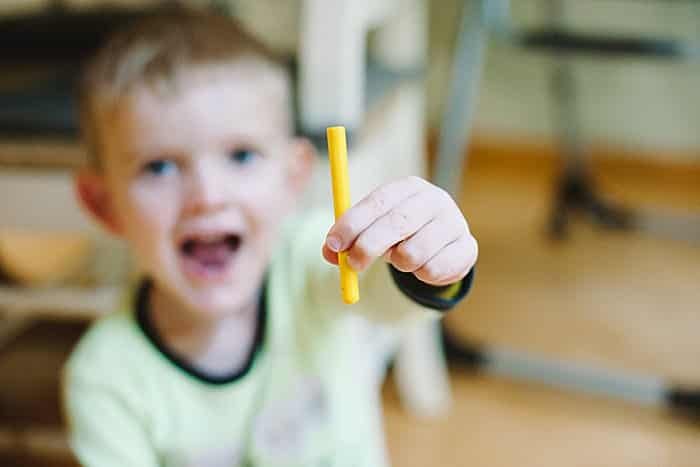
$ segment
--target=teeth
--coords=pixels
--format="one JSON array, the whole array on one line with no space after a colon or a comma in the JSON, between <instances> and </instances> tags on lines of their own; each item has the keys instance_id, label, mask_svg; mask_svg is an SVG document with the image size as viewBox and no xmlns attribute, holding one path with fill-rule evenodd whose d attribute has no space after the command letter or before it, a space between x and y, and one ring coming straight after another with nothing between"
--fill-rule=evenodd
<instances>
[{"instance_id":1,"label":"teeth","mask_svg":"<svg viewBox=\"0 0 700 467\"><path fill-rule=\"evenodd\" d=\"M198 235L193 238L197 241L207 243L212 243L221 241L225 239L226 235L224 234L201 234L203 235Z\"/></svg>"},{"instance_id":2,"label":"teeth","mask_svg":"<svg viewBox=\"0 0 700 467\"><path fill-rule=\"evenodd\" d=\"M220 233L196 233L185 237L185 242L211 243L214 243L224 241L228 236L228 234L219 232Z\"/></svg>"},{"instance_id":3,"label":"teeth","mask_svg":"<svg viewBox=\"0 0 700 467\"><path fill-rule=\"evenodd\" d=\"M237 248L241 240L241 236L235 233L196 233L184 238L181 243L181 248L185 251L191 251L195 244L215 244L225 242L234 249Z\"/></svg>"}]
</instances>

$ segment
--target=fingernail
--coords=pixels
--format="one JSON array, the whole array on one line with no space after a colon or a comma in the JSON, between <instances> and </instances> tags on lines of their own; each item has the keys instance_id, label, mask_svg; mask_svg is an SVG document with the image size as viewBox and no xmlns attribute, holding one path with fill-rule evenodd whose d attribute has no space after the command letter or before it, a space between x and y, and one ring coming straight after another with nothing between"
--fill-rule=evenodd
<instances>
[{"instance_id":1,"label":"fingernail","mask_svg":"<svg viewBox=\"0 0 700 467\"><path fill-rule=\"evenodd\" d=\"M329 236L326 240L327 245L331 250L335 252L339 252L341 247L341 243L339 238L333 236Z\"/></svg>"}]
</instances>

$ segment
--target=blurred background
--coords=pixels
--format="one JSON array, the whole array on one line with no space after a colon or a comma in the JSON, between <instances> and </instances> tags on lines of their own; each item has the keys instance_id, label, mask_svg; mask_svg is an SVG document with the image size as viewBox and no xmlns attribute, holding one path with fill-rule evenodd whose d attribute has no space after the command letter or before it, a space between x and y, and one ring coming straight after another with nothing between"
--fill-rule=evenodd
<instances>
[{"instance_id":1,"label":"blurred background","mask_svg":"<svg viewBox=\"0 0 700 467\"><path fill-rule=\"evenodd\" d=\"M446 416L434 417L390 378L384 389L387 434L392 463L397 466L695 466L700 455L700 338L700 87L700 2L689 0L385 0L193 0L188 3L238 17L261 39L287 55L296 70L299 131L317 141L326 123L344 123L354 134L351 167L356 197L381 180L409 173L426 173L457 197L481 246L477 280L470 297L446 318L443 331L451 389L441 402L449 406ZM132 273L124 246L100 233L80 212L73 198L69 174L85 157L77 138L73 92L80 63L114 27L175 2L136 0L0 0L0 466L75 466L64 439L59 400L60 367L90 321L111 308ZM329 64L321 71L309 64L334 46L348 62L342 75ZM328 203L325 169L320 170L308 203ZM309 20L332 5L348 4L345 15L323 24ZM336 43L329 36L337 24L353 28L352 40Z\"/></svg>"}]
</instances>

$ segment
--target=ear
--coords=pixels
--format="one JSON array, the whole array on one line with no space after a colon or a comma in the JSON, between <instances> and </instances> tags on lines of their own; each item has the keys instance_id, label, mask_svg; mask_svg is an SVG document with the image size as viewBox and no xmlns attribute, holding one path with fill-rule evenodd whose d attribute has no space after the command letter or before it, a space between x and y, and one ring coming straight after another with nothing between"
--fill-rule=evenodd
<instances>
[{"instance_id":1,"label":"ear","mask_svg":"<svg viewBox=\"0 0 700 467\"><path fill-rule=\"evenodd\" d=\"M83 169L74 176L74 188L77 196L83 208L109 232L119 236L121 231L114 212L113 205L104 175L93 169Z\"/></svg>"},{"instance_id":2,"label":"ear","mask_svg":"<svg viewBox=\"0 0 700 467\"><path fill-rule=\"evenodd\" d=\"M292 142L292 155L288 172L288 181L295 195L300 195L306 188L311 177L316 160L316 152L314 146L306 138L295 138Z\"/></svg>"}]
</instances>

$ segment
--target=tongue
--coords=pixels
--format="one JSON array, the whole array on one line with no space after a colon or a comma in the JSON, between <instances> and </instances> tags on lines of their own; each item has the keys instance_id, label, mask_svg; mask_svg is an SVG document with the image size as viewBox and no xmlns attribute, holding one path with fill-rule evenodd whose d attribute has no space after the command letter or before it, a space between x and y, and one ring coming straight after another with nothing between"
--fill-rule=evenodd
<instances>
[{"instance_id":1,"label":"tongue","mask_svg":"<svg viewBox=\"0 0 700 467\"><path fill-rule=\"evenodd\" d=\"M225 241L206 243L198 242L194 245L191 251L191 257L205 266L222 266L229 258L231 253L231 249Z\"/></svg>"}]
</instances>

